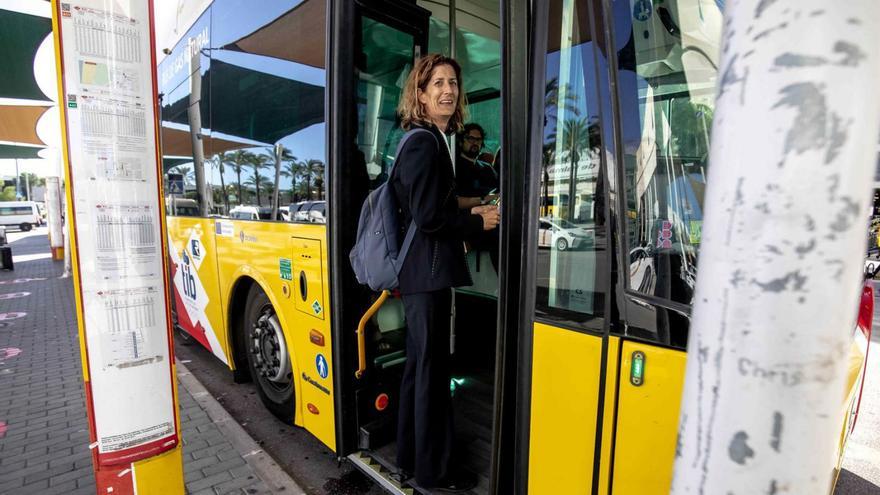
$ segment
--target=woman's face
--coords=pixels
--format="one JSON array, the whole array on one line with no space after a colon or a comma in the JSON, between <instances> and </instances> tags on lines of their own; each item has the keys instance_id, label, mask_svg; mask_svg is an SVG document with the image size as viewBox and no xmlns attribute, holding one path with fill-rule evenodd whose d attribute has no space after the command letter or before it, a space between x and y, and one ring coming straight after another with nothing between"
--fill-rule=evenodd
<instances>
[{"instance_id":1,"label":"woman's face","mask_svg":"<svg viewBox=\"0 0 880 495\"><path fill-rule=\"evenodd\" d=\"M457 107L459 94L459 83L454 70L450 65L439 65L433 69L426 88L419 91L419 101L424 107L427 115L433 122L448 122L449 118L454 114Z\"/></svg>"}]
</instances>

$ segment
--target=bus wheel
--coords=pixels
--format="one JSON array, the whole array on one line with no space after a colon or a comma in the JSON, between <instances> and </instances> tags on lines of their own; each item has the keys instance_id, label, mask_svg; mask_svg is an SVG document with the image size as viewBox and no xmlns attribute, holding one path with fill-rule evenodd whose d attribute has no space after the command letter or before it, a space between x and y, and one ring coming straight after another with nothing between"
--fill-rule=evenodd
<instances>
[{"instance_id":1,"label":"bus wheel","mask_svg":"<svg viewBox=\"0 0 880 495\"><path fill-rule=\"evenodd\" d=\"M245 307L245 314L242 331L244 335L248 365L251 375L256 382L259 394L264 404L276 417L288 423L293 423L295 414L295 401L290 356L276 312L263 291L256 285L250 289Z\"/></svg>"},{"instance_id":2,"label":"bus wheel","mask_svg":"<svg viewBox=\"0 0 880 495\"><path fill-rule=\"evenodd\" d=\"M22 223L20 226L20 230L24 232L30 231L31 229L32 228L30 224L26 223Z\"/></svg>"}]
</instances>

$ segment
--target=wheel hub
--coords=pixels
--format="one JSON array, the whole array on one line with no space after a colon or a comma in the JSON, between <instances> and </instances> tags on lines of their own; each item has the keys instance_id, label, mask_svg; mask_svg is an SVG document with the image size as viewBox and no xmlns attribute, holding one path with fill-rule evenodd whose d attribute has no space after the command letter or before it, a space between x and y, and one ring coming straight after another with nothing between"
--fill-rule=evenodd
<instances>
[{"instance_id":1,"label":"wheel hub","mask_svg":"<svg viewBox=\"0 0 880 495\"><path fill-rule=\"evenodd\" d=\"M265 311L254 325L251 336L251 353L253 354L255 366L260 375L270 381L279 385L286 385L290 380L291 367L282 330L275 314L271 311Z\"/></svg>"}]
</instances>

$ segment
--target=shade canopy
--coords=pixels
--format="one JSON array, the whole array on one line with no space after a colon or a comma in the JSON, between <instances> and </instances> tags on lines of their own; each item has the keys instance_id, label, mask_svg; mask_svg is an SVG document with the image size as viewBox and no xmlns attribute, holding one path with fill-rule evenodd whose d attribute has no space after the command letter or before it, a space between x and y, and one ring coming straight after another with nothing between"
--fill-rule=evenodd
<instances>
[{"instance_id":1,"label":"shade canopy","mask_svg":"<svg viewBox=\"0 0 880 495\"><path fill-rule=\"evenodd\" d=\"M200 111L203 125L227 136L265 143L274 143L291 134L324 120L324 88L322 87L212 59L203 79ZM189 104L188 97L183 97L162 107L162 120L188 125L187 109Z\"/></svg>"},{"instance_id":2,"label":"shade canopy","mask_svg":"<svg viewBox=\"0 0 880 495\"><path fill-rule=\"evenodd\" d=\"M192 157L192 139L189 130L164 127L162 129L162 151L163 155L167 156ZM202 134L202 140L205 154L207 155L220 153L233 150L257 146L261 144L238 142ZM264 146L271 146L268 144L262 144ZM187 161L191 161L190 157Z\"/></svg>"},{"instance_id":3,"label":"shade canopy","mask_svg":"<svg viewBox=\"0 0 880 495\"><path fill-rule=\"evenodd\" d=\"M38 155L38 152L46 148L42 147L23 146L8 144L0 144L0 159L38 159L43 158Z\"/></svg>"},{"instance_id":4,"label":"shade canopy","mask_svg":"<svg viewBox=\"0 0 880 495\"><path fill-rule=\"evenodd\" d=\"M37 136L36 129L37 123L41 116L46 112L49 107L43 106L12 106L4 105L0 107L0 141L5 141L43 146L46 144Z\"/></svg>"},{"instance_id":5,"label":"shade canopy","mask_svg":"<svg viewBox=\"0 0 880 495\"><path fill-rule=\"evenodd\" d=\"M223 47L225 49L233 50L287 60L323 69L325 65L326 0L304 0L285 14L245 36ZM295 38L290 37L291 32L297 34Z\"/></svg>"},{"instance_id":6,"label":"shade canopy","mask_svg":"<svg viewBox=\"0 0 880 495\"><path fill-rule=\"evenodd\" d=\"M34 77L34 59L39 46L52 31L52 21L48 18L7 10L0 8L0 67L4 73L0 80L0 97L7 98L39 100L47 100L47 96L41 91Z\"/></svg>"}]
</instances>

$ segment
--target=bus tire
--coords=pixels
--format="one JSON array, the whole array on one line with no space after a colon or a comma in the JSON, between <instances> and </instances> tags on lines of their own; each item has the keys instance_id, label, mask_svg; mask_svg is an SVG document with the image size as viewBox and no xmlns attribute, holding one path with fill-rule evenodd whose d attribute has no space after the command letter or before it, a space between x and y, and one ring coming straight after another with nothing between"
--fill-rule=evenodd
<instances>
[{"instance_id":1,"label":"bus tire","mask_svg":"<svg viewBox=\"0 0 880 495\"><path fill-rule=\"evenodd\" d=\"M31 230L32 228L32 226L28 223L23 223L19 225L21 231L26 232Z\"/></svg>"},{"instance_id":2,"label":"bus tire","mask_svg":"<svg viewBox=\"0 0 880 495\"><path fill-rule=\"evenodd\" d=\"M284 422L293 424L295 415L295 398L290 353L274 308L266 295L259 286L255 285L250 288L245 306L245 311L241 329L250 373L256 385L260 398L270 412Z\"/></svg>"}]
</instances>

